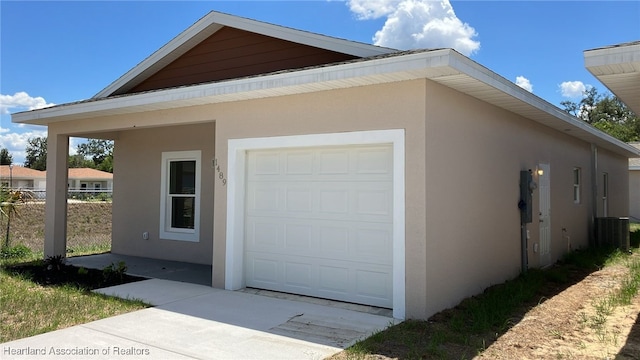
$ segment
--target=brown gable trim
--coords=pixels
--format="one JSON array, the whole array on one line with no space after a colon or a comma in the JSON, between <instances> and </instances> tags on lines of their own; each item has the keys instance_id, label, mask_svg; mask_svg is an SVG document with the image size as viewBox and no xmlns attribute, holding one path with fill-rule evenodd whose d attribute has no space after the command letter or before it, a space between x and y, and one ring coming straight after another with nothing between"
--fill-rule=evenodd
<instances>
[{"instance_id":1,"label":"brown gable trim","mask_svg":"<svg viewBox=\"0 0 640 360\"><path fill-rule=\"evenodd\" d=\"M358 57L296 43L229 27L223 27L211 36L165 67L132 89L121 94L127 94L194 84L245 77L285 70L297 69L351 60Z\"/></svg>"}]
</instances>

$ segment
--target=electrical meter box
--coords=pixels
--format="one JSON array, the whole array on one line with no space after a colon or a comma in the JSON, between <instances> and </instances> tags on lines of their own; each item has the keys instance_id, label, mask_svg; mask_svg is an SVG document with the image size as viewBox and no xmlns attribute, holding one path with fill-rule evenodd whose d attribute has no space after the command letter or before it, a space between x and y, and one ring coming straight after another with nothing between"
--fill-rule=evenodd
<instances>
[{"instance_id":1,"label":"electrical meter box","mask_svg":"<svg viewBox=\"0 0 640 360\"><path fill-rule=\"evenodd\" d=\"M518 206L520 210L521 214L521 223L532 223L532 193L535 186L533 180L531 171L524 170L520 172L520 200Z\"/></svg>"}]
</instances>

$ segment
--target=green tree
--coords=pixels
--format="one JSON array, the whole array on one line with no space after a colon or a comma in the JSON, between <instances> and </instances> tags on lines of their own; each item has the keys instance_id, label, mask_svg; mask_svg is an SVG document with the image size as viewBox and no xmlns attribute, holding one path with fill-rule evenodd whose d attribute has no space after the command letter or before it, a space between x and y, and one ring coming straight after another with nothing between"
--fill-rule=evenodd
<instances>
[{"instance_id":1,"label":"green tree","mask_svg":"<svg viewBox=\"0 0 640 360\"><path fill-rule=\"evenodd\" d=\"M69 156L68 167L71 168L93 168L94 164L92 160L88 160L83 156L79 154L75 154L77 155L71 155Z\"/></svg>"},{"instance_id":2,"label":"green tree","mask_svg":"<svg viewBox=\"0 0 640 360\"><path fill-rule=\"evenodd\" d=\"M47 137L36 137L29 139L26 149L26 154L24 166L30 168L38 170L46 170L47 152Z\"/></svg>"},{"instance_id":3,"label":"green tree","mask_svg":"<svg viewBox=\"0 0 640 360\"><path fill-rule=\"evenodd\" d=\"M114 142L110 140L90 139L85 143L78 145L77 150L78 154L86 158L90 158L93 162L94 166L91 166L102 171L113 172L113 152Z\"/></svg>"},{"instance_id":4,"label":"green tree","mask_svg":"<svg viewBox=\"0 0 640 360\"><path fill-rule=\"evenodd\" d=\"M577 117L599 129L620 140L625 142L636 141L640 140L640 118L615 96L599 94L595 88L592 87L584 92L584 96L579 103L568 101L560 102L565 111Z\"/></svg>"},{"instance_id":5,"label":"green tree","mask_svg":"<svg viewBox=\"0 0 640 360\"><path fill-rule=\"evenodd\" d=\"M8 149L4 148L3 148L1 149L0 150L0 165L11 165L13 161L12 155L9 153Z\"/></svg>"}]
</instances>

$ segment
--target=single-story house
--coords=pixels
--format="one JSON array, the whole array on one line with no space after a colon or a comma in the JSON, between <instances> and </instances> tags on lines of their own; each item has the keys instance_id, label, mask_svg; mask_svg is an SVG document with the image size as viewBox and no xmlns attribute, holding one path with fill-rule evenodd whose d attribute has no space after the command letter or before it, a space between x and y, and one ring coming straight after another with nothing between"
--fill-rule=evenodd
<instances>
[{"instance_id":1,"label":"single-story house","mask_svg":"<svg viewBox=\"0 0 640 360\"><path fill-rule=\"evenodd\" d=\"M70 168L68 171L68 188L71 190L79 190L96 191L113 190L113 174L100 170L89 168Z\"/></svg>"},{"instance_id":2,"label":"single-story house","mask_svg":"<svg viewBox=\"0 0 640 360\"><path fill-rule=\"evenodd\" d=\"M2 185L8 187L41 191L46 190L46 171L42 171L20 166L1 165L0 168L0 181ZM113 174L106 172L90 168L68 168L68 190L112 190L113 186Z\"/></svg>"},{"instance_id":3,"label":"single-story house","mask_svg":"<svg viewBox=\"0 0 640 360\"><path fill-rule=\"evenodd\" d=\"M46 182L46 172L33 169L21 166L11 165L0 165L0 183L5 187L10 188L33 189L44 189Z\"/></svg>"},{"instance_id":4,"label":"single-story house","mask_svg":"<svg viewBox=\"0 0 640 360\"><path fill-rule=\"evenodd\" d=\"M570 249L588 246L595 216L628 216L628 158L640 156L638 150L603 133L452 49L400 51L311 33L212 11L89 100L13 114L13 122L48 126L48 157L45 255L65 254L66 222L64 193L69 136L114 139L113 253L212 265L212 287L234 290L252 287L391 308L395 318L426 318L492 285L517 276L522 268L549 266ZM525 204L520 193L522 174L531 176L525 186L532 200ZM528 210L533 218L522 227L520 208ZM609 178L606 186L595 181L605 173ZM596 199L607 193L606 204Z\"/></svg>"},{"instance_id":5,"label":"single-story house","mask_svg":"<svg viewBox=\"0 0 640 360\"><path fill-rule=\"evenodd\" d=\"M633 111L640 116L640 41L636 41L584 51L585 67L601 82ZM632 221L640 222L640 159L632 157L629 161L629 179L630 211L629 215ZM640 143L631 143L636 149L640 149Z\"/></svg>"}]
</instances>

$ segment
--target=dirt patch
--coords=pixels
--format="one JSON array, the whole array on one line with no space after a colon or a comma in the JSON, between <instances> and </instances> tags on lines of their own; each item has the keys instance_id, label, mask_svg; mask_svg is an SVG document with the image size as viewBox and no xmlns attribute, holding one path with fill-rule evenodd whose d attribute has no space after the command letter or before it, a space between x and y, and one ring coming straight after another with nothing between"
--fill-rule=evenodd
<instances>
[{"instance_id":1,"label":"dirt patch","mask_svg":"<svg viewBox=\"0 0 640 360\"><path fill-rule=\"evenodd\" d=\"M67 248L84 247L111 242L112 226L112 202L75 202L68 204L67 237ZM18 210L19 216L12 218L10 233L10 245L23 244L34 251L43 250L44 246L45 202L34 201L19 206ZM4 242L6 231L6 220L4 216L0 222L0 238Z\"/></svg>"},{"instance_id":2,"label":"dirt patch","mask_svg":"<svg viewBox=\"0 0 640 360\"><path fill-rule=\"evenodd\" d=\"M640 359L640 295L636 295L628 306L612 305L603 317L601 311L628 273L628 267L622 264L605 267L601 270L595 271L573 267L563 267L547 270L545 277L558 281L549 281L537 292L533 299L511 314L507 322L485 333L469 335L467 331L456 332L452 327L452 319L464 317L464 305L436 314L426 322L410 321L404 323L401 330L389 329L377 338L386 339L373 350L374 354L365 356L344 351L333 356L331 360L359 359L374 360L403 359L620 359ZM634 254L631 259L637 260L640 255ZM463 322L462 329L470 325Z\"/></svg>"},{"instance_id":3,"label":"dirt patch","mask_svg":"<svg viewBox=\"0 0 640 360\"><path fill-rule=\"evenodd\" d=\"M636 296L630 305L615 307L609 315L602 317L597 309L600 306L605 306L610 294L618 288L621 278L627 274L628 270L624 265L615 265L593 273L574 285L536 306L526 313L523 319L501 336L476 358L481 359L611 359L616 358L640 359L640 331L638 322L638 314L640 310L640 297Z\"/></svg>"}]
</instances>

